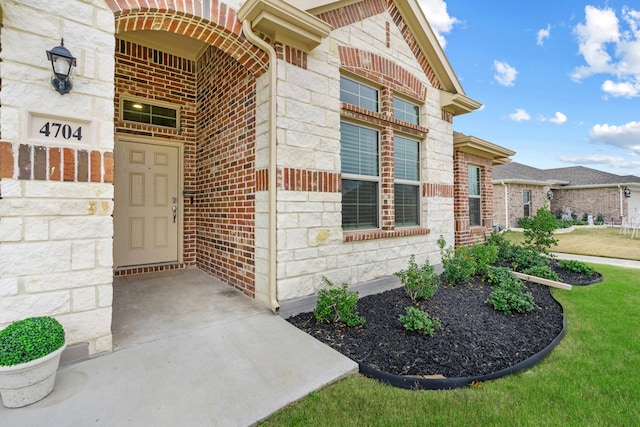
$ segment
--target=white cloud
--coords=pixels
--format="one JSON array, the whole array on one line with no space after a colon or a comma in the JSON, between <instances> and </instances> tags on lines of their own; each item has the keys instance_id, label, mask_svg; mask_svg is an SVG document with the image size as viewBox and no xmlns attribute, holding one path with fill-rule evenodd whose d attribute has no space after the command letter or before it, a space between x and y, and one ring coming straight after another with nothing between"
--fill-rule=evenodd
<instances>
[{"instance_id":1,"label":"white cloud","mask_svg":"<svg viewBox=\"0 0 640 427\"><path fill-rule=\"evenodd\" d=\"M593 126L589 132L589 137L593 142L601 144L614 146L620 148L632 150L640 154L640 122L633 121L620 126L604 124L597 124Z\"/></svg>"},{"instance_id":2,"label":"white cloud","mask_svg":"<svg viewBox=\"0 0 640 427\"><path fill-rule=\"evenodd\" d=\"M593 75L600 74L608 75L614 78L605 80L601 86L606 95L614 97L626 97L630 98L640 96L640 12L625 6L622 10L620 19L613 9L606 7L600 9L589 4L585 9L585 22L576 25L574 31L579 47L579 51L587 64L575 69L571 77L576 82Z\"/></svg>"},{"instance_id":3,"label":"white cloud","mask_svg":"<svg viewBox=\"0 0 640 427\"><path fill-rule=\"evenodd\" d=\"M454 25L460 23L458 19L449 15L446 2L443 0L419 0L418 2L422 8L428 21L435 33L439 43L444 49L446 45L446 40L443 35L448 33L452 30Z\"/></svg>"},{"instance_id":4,"label":"white cloud","mask_svg":"<svg viewBox=\"0 0 640 427\"><path fill-rule=\"evenodd\" d=\"M504 86L513 86L518 72L515 68L509 65L508 63L494 60L494 68L497 72L494 75L495 80L500 84Z\"/></svg>"},{"instance_id":5,"label":"white cloud","mask_svg":"<svg viewBox=\"0 0 640 427\"><path fill-rule=\"evenodd\" d=\"M559 125L565 123L567 120L567 116L564 114L560 112L556 112L554 116L554 117L551 118L541 117L541 121L554 123Z\"/></svg>"},{"instance_id":6,"label":"white cloud","mask_svg":"<svg viewBox=\"0 0 640 427\"><path fill-rule=\"evenodd\" d=\"M630 98L638 96L640 93L640 84L627 81L628 82L621 82L617 83L610 80L607 80L602 84L601 89L607 94L614 97L623 97Z\"/></svg>"},{"instance_id":7,"label":"white cloud","mask_svg":"<svg viewBox=\"0 0 640 427\"><path fill-rule=\"evenodd\" d=\"M640 161L631 161L622 157L602 155L592 155L588 156L563 156L559 157L560 161L573 164L582 165L588 164L593 165L603 165L619 169L633 169L640 168Z\"/></svg>"},{"instance_id":8,"label":"white cloud","mask_svg":"<svg viewBox=\"0 0 640 427\"><path fill-rule=\"evenodd\" d=\"M550 31L551 27L549 23L546 28L547 29L540 29L537 34L537 45L541 46L544 44L544 40L550 37Z\"/></svg>"},{"instance_id":9,"label":"white cloud","mask_svg":"<svg viewBox=\"0 0 640 427\"><path fill-rule=\"evenodd\" d=\"M508 116L511 120L519 122L522 121L527 121L531 118L529 114L523 109L516 109L516 111Z\"/></svg>"}]
</instances>

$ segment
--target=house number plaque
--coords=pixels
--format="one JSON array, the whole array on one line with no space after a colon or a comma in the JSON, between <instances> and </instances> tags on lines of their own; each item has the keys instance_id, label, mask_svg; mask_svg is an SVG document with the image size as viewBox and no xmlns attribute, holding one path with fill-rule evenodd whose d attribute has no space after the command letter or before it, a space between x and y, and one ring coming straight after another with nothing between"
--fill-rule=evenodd
<instances>
[{"instance_id":1,"label":"house number plaque","mask_svg":"<svg viewBox=\"0 0 640 427\"><path fill-rule=\"evenodd\" d=\"M73 119L49 116L43 116L31 113L30 117L29 134L29 139L51 142L78 143L86 144L90 143L91 135L90 122L80 121Z\"/></svg>"}]
</instances>

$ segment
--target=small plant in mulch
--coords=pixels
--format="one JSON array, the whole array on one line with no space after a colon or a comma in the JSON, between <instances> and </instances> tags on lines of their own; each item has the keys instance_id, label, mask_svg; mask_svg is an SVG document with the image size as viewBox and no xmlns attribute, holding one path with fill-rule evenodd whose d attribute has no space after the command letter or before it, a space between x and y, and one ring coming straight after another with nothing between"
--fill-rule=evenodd
<instances>
[{"instance_id":1,"label":"small plant in mulch","mask_svg":"<svg viewBox=\"0 0 640 427\"><path fill-rule=\"evenodd\" d=\"M402 285L414 304L420 299L428 299L436 292L439 282L439 276L434 272L434 268L426 261L422 266L418 266L415 260L415 255L411 255L408 268L395 273L400 279Z\"/></svg>"},{"instance_id":2,"label":"small plant in mulch","mask_svg":"<svg viewBox=\"0 0 640 427\"><path fill-rule=\"evenodd\" d=\"M576 260L559 260L558 265L562 268L581 274L588 276L590 276L595 273L594 269L583 262Z\"/></svg>"},{"instance_id":3,"label":"small plant in mulch","mask_svg":"<svg viewBox=\"0 0 640 427\"><path fill-rule=\"evenodd\" d=\"M463 284L468 282L476 271L476 262L474 258L470 247L466 246L461 246L455 249L449 248L445 249L446 243L442 235L437 242L440 249L444 271L444 276L450 284L454 286Z\"/></svg>"},{"instance_id":4,"label":"small plant in mulch","mask_svg":"<svg viewBox=\"0 0 640 427\"><path fill-rule=\"evenodd\" d=\"M349 326L357 326L365 323L365 318L360 316L357 311L357 305L359 297L357 292L349 291L347 283L343 283L338 289L328 278L324 277L322 279L328 287L319 291L317 303L313 313L318 323L343 323Z\"/></svg>"},{"instance_id":5,"label":"small plant in mulch","mask_svg":"<svg viewBox=\"0 0 640 427\"><path fill-rule=\"evenodd\" d=\"M523 282L507 269L502 267L490 267L487 281L492 285L493 290L485 302L491 305L495 310L500 311L506 314L510 314L513 312L523 313L531 311L536 307L532 293L527 291Z\"/></svg>"},{"instance_id":6,"label":"small plant in mulch","mask_svg":"<svg viewBox=\"0 0 640 427\"><path fill-rule=\"evenodd\" d=\"M560 279L559 275L554 271L547 265L539 265L537 266L533 266L526 269L522 271L523 274L527 274L533 276L555 281L559 281Z\"/></svg>"},{"instance_id":7,"label":"small plant in mulch","mask_svg":"<svg viewBox=\"0 0 640 427\"><path fill-rule=\"evenodd\" d=\"M400 315L398 319L403 325L406 330L432 336L435 332L435 328L439 326L440 322L438 318L432 317L426 312L416 307L409 306L405 308L406 314L404 315Z\"/></svg>"}]
</instances>

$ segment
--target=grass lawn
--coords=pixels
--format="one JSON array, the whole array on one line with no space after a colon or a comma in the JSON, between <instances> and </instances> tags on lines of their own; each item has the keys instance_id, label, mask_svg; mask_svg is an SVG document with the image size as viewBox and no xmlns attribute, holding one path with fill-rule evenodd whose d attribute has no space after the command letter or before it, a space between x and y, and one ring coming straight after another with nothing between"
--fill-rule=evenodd
<instances>
[{"instance_id":1,"label":"grass lawn","mask_svg":"<svg viewBox=\"0 0 640 427\"><path fill-rule=\"evenodd\" d=\"M640 425L640 310L640 282L637 278L638 270L598 265L593 267L605 276L603 283L582 287L574 287L571 291L553 290L554 295L563 305L568 324L566 336L548 357L531 369L519 374L461 389L446 391L409 391L387 386L359 375L354 375L309 396L273 416L260 425L271 426L484 426L599 426Z\"/></svg>"},{"instance_id":2,"label":"grass lawn","mask_svg":"<svg viewBox=\"0 0 640 427\"><path fill-rule=\"evenodd\" d=\"M558 233L554 234L554 238L558 240L558 245L550 248L550 252L556 252L613 258L621 258L640 261L640 238L631 239L630 234L622 235L619 228L580 228L568 233ZM507 231L504 236L513 243L521 243L524 239L523 232Z\"/></svg>"}]
</instances>

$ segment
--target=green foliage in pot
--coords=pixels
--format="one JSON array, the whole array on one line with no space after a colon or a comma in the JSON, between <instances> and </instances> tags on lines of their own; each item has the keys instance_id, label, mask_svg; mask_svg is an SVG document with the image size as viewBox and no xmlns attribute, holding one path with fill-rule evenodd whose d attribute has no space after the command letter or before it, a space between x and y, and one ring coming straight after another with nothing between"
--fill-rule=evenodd
<instances>
[{"instance_id":1,"label":"green foliage in pot","mask_svg":"<svg viewBox=\"0 0 640 427\"><path fill-rule=\"evenodd\" d=\"M14 322L0 332L0 366L11 366L29 362L47 355L63 346L65 342L65 334L62 325L53 317L33 317Z\"/></svg>"}]
</instances>

